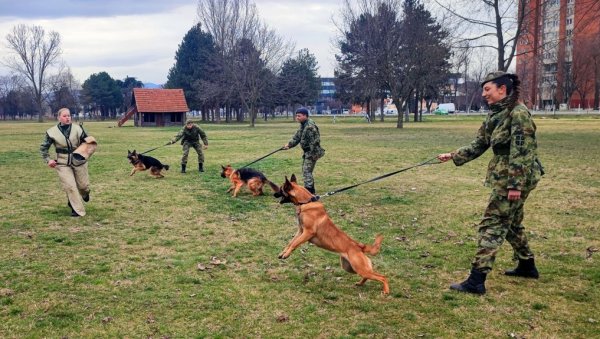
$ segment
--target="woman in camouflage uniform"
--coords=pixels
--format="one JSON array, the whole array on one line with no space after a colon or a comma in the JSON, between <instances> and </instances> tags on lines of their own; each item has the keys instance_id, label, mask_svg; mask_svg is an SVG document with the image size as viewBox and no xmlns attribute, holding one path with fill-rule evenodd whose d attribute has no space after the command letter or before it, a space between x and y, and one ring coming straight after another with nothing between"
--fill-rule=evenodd
<instances>
[{"instance_id":1,"label":"woman in camouflage uniform","mask_svg":"<svg viewBox=\"0 0 600 339\"><path fill-rule=\"evenodd\" d=\"M491 270L498 250L505 239L512 245L515 259L519 261L517 268L505 272L506 275L538 279L539 275L534 262L534 256L529 247L522 222L523 218L523 206L530 192L535 188L543 173L542 167L537 154L536 127L526 106L518 102L520 81L516 75L498 71L487 75L481 85L483 90L482 94L491 109L479 130L475 139L468 145L453 152L440 154L437 159L444 162L452 159L455 165L460 166L482 155L487 149L492 148L494 154L488 166L486 185L493 189L483 218L479 225L478 238L478 247L469 278L461 283L450 285L451 289L469 293L484 294L486 276Z\"/></svg>"}]
</instances>

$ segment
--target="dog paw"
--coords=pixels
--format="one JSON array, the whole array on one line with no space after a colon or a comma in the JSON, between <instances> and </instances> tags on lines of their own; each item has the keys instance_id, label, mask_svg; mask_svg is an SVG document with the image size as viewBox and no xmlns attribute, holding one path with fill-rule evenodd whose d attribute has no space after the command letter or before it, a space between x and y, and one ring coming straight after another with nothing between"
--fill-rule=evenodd
<instances>
[{"instance_id":1,"label":"dog paw","mask_svg":"<svg viewBox=\"0 0 600 339\"><path fill-rule=\"evenodd\" d=\"M281 254L277 257L280 259L287 259L288 256L287 256L282 253L283 254Z\"/></svg>"}]
</instances>

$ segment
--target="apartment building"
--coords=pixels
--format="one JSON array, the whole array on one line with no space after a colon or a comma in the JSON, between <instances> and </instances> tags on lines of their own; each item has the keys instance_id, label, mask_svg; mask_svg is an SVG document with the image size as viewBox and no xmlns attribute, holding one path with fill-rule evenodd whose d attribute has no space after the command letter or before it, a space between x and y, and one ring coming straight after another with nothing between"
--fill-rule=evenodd
<instances>
[{"instance_id":1,"label":"apartment building","mask_svg":"<svg viewBox=\"0 0 600 339\"><path fill-rule=\"evenodd\" d=\"M522 97L530 107L541 109L553 107L568 108L597 108L600 93L600 0L520 0L527 1L524 12L520 12L524 18L523 30L517 48L516 67L517 73L522 80Z\"/></svg>"}]
</instances>

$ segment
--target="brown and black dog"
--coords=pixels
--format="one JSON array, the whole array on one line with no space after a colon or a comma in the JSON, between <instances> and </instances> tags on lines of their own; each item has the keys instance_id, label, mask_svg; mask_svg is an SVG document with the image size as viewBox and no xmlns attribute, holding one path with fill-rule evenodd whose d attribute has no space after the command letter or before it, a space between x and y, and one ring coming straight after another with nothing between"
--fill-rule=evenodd
<instances>
[{"instance_id":1,"label":"brown and black dog","mask_svg":"<svg viewBox=\"0 0 600 339\"><path fill-rule=\"evenodd\" d=\"M369 279L380 281L383 285L383 294L389 294L389 286L387 278L373 270L371 261L365 254L376 255L379 251L384 236L378 234L373 245L365 245L354 240L336 226L329 217L322 203L305 188L297 184L295 175L292 175L290 181L286 176L285 183L280 187L271 184L272 189L278 191L273 195L280 199L280 203L291 203L295 205L299 229L295 236L279 255L279 259L286 259L298 247L308 241L321 248L340 254L341 265L343 269L350 273L355 273L363 277L356 285L361 286Z\"/></svg>"},{"instance_id":2,"label":"brown and black dog","mask_svg":"<svg viewBox=\"0 0 600 339\"><path fill-rule=\"evenodd\" d=\"M263 194L263 186L268 183L273 186L274 184L267 179L264 174L257 170L250 168L243 168L236 170L231 167L231 164L226 166L222 166L221 177L230 179L231 187L226 191L230 193L233 189L232 197L236 197L240 189L246 184L254 197Z\"/></svg>"},{"instance_id":3,"label":"brown and black dog","mask_svg":"<svg viewBox=\"0 0 600 339\"><path fill-rule=\"evenodd\" d=\"M165 176L161 174L162 169L169 170L169 165L165 165L155 158L139 154L135 150L132 152L128 150L128 155L127 157L133 166L130 176L134 175L137 172L146 171L144 170L150 169L150 175L156 178L162 178Z\"/></svg>"}]
</instances>

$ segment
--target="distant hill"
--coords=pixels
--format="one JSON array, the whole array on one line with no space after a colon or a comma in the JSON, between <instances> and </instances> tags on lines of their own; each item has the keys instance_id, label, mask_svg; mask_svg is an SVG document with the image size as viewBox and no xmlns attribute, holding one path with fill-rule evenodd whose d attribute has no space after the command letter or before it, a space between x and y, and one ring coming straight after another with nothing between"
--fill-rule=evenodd
<instances>
[{"instance_id":1,"label":"distant hill","mask_svg":"<svg viewBox=\"0 0 600 339\"><path fill-rule=\"evenodd\" d=\"M144 88L151 89L162 88L162 85L157 84L153 83L142 83L144 84Z\"/></svg>"}]
</instances>

